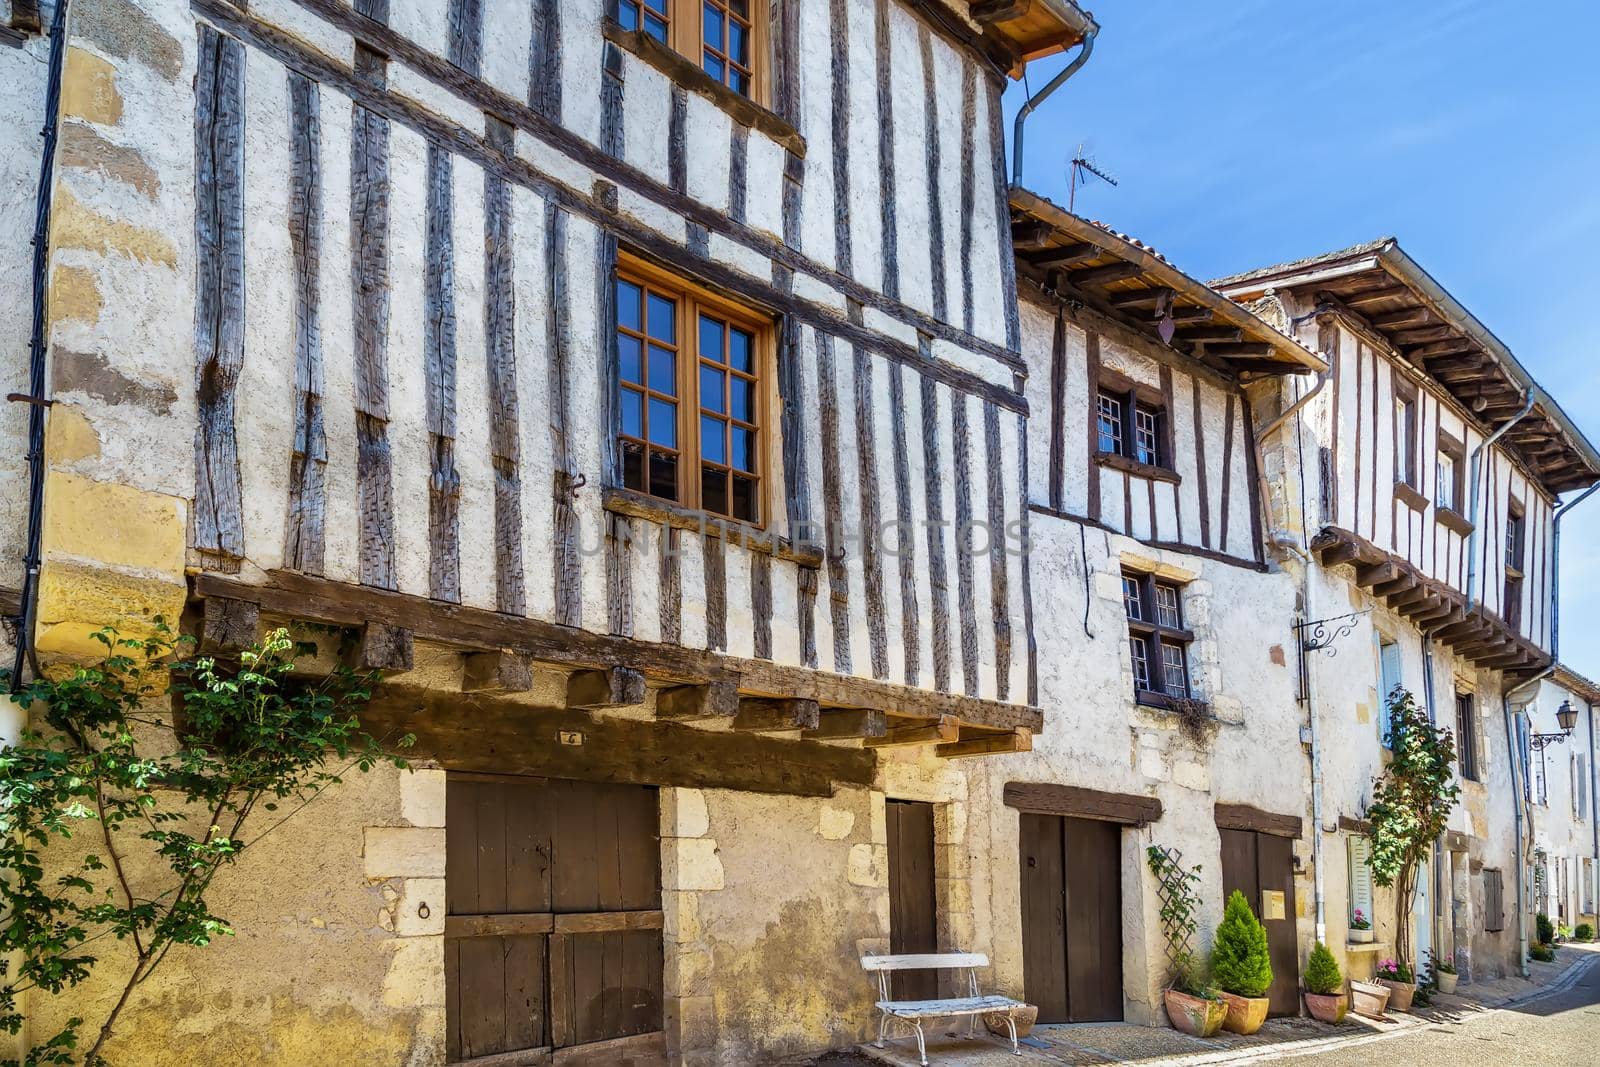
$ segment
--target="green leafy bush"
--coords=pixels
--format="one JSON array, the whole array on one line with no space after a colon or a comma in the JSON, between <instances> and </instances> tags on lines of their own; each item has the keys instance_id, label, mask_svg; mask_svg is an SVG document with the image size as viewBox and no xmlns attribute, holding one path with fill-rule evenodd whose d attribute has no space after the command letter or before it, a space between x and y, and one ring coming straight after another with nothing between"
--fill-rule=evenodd
<instances>
[{"instance_id":1,"label":"green leafy bush","mask_svg":"<svg viewBox=\"0 0 1600 1067\"><path fill-rule=\"evenodd\" d=\"M1537 940L1546 945L1552 944L1555 939L1555 927L1548 915L1541 912L1536 915Z\"/></svg>"},{"instance_id":2,"label":"green leafy bush","mask_svg":"<svg viewBox=\"0 0 1600 1067\"><path fill-rule=\"evenodd\" d=\"M1576 940L1587 942L1594 940L1595 934L1594 927L1588 923L1578 923L1574 931L1574 936Z\"/></svg>"},{"instance_id":3,"label":"green leafy bush","mask_svg":"<svg viewBox=\"0 0 1600 1067\"><path fill-rule=\"evenodd\" d=\"M1322 942L1318 940L1314 945L1309 956L1304 977L1305 988L1310 993L1322 995L1330 995L1342 992L1343 978L1333 954Z\"/></svg>"},{"instance_id":4,"label":"green leafy bush","mask_svg":"<svg viewBox=\"0 0 1600 1067\"><path fill-rule=\"evenodd\" d=\"M1541 962L1553 962L1555 958L1555 949L1551 944L1540 942L1531 946L1529 952L1530 959Z\"/></svg>"},{"instance_id":5,"label":"green leafy bush","mask_svg":"<svg viewBox=\"0 0 1600 1067\"><path fill-rule=\"evenodd\" d=\"M1255 916L1242 892L1236 890L1228 897L1223 920L1217 930L1212 956L1212 972L1215 983L1223 990L1244 997L1262 997L1271 986L1272 972L1265 928Z\"/></svg>"}]
</instances>

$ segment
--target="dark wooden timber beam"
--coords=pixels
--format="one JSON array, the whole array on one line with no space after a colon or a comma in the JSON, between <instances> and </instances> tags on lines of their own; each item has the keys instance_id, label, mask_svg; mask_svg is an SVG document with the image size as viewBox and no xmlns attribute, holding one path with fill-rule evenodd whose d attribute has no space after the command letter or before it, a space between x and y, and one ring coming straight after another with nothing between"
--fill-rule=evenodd
<instances>
[{"instance_id":1,"label":"dark wooden timber beam","mask_svg":"<svg viewBox=\"0 0 1600 1067\"><path fill-rule=\"evenodd\" d=\"M1473 350L1474 346L1472 342L1464 338L1459 338L1420 345L1403 351L1407 359L1413 362L1429 361L1437 357L1455 355Z\"/></svg>"},{"instance_id":2,"label":"dark wooden timber beam","mask_svg":"<svg viewBox=\"0 0 1600 1067\"><path fill-rule=\"evenodd\" d=\"M1157 304L1162 300L1173 296L1173 290L1163 286L1157 286L1146 289L1117 291L1108 295L1110 305L1119 309Z\"/></svg>"},{"instance_id":3,"label":"dark wooden timber beam","mask_svg":"<svg viewBox=\"0 0 1600 1067\"><path fill-rule=\"evenodd\" d=\"M739 701L738 711L731 724L733 730L756 732L775 732L797 730L815 730L820 724L820 710L817 701L808 699L745 697Z\"/></svg>"},{"instance_id":4,"label":"dark wooden timber beam","mask_svg":"<svg viewBox=\"0 0 1600 1067\"><path fill-rule=\"evenodd\" d=\"M889 730L884 735L864 738L864 746L872 748L948 743L959 740L960 725L953 717L945 716L930 725L897 727Z\"/></svg>"},{"instance_id":5,"label":"dark wooden timber beam","mask_svg":"<svg viewBox=\"0 0 1600 1067\"><path fill-rule=\"evenodd\" d=\"M1079 289L1104 285L1136 277L1143 273L1142 268L1135 264L1120 262L1068 272L1065 279L1067 283Z\"/></svg>"},{"instance_id":6,"label":"dark wooden timber beam","mask_svg":"<svg viewBox=\"0 0 1600 1067\"><path fill-rule=\"evenodd\" d=\"M1243 331L1237 328L1221 325L1180 326L1176 331L1177 340L1193 343L1238 342L1243 340Z\"/></svg>"},{"instance_id":7,"label":"dark wooden timber beam","mask_svg":"<svg viewBox=\"0 0 1600 1067\"><path fill-rule=\"evenodd\" d=\"M1012 236L1014 248L1019 251L1034 251L1043 249L1055 235L1055 229L1047 223L1041 221L1027 220L1012 223Z\"/></svg>"},{"instance_id":8,"label":"dark wooden timber beam","mask_svg":"<svg viewBox=\"0 0 1600 1067\"><path fill-rule=\"evenodd\" d=\"M1175 323L1181 324L1188 323L1208 323L1215 317L1212 309L1201 306L1185 306L1172 309L1172 317Z\"/></svg>"},{"instance_id":9,"label":"dark wooden timber beam","mask_svg":"<svg viewBox=\"0 0 1600 1067\"><path fill-rule=\"evenodd\" d=\"M400 672L412 669L414 662L414 648L413 635L410 630L383 622L372 621L364 625L356 654L356 668L360 670L373 670L385 672Z\"/></svg>"},{"instance_id":10,"label":"dark wooden timber beam","mask_svg":"<svg viewBox=\"0 0 1600 1067\"><path fill-rule=\"evenodd\" d=\"M1103 250L1096 245L1085 243L1077 243L1058 247L1048 247L1028 254L1023 257L1026 264L1031 267L1045 270L1069 267L1091 260L1103 254Z\"/></svg>"},{"instance_id":11,"label":"dark wooden timber beam","mask_svg":"<svg viewBox=\"0 0 1600 1067\"><path fill-rule=\"evenodd\" d=\"M1427 323L1430 318L1430 312L1426 307L1418 306L1396 311L1370 315L1369 320L1372 327L1381 330L1387 330L1397 327Z\"/></svg>"},{"instance_id":12,"label":"dark wooden timber beam","mask_svg":"<svg viewBox=\"0 0 1600 1067\"><path fill-rule=\"evenodd\" d=\"M1352 290L1340 298L1347 306L1357 308L1409 295L1409 290L1402 285L1381 284Z\"/></svg>"},{"instance_id":13,"label":"dark wooden timber beam","mask_svg":"<svg viewBox=\"0 0 1600 1067\"><path fill-rule=\"evenodd\" d=\"M804 696L828 706L871 709L922 719L948 714L967 724L1005 730L1021 726L1036 732L1043 728L1043 712L1034 707L929 690L763 660L622 637L380 589L333 581L276 569L258 583L210 571L192 576L191 585L197 599L219 596L255 602L263 613L296 620L352 627L371 621L411 630L419 638L472 652L513 649L538 662L570 671L626 666L637 670L659 685L699 684L737 676L741 690L750 695Z\"/></svg>"},{"instance_id":14,"label":"dark wooden timber beam","mask_svg":"<svg viewBox=\"0 0 1600 1067\"><path fill-rule=\"evenodd\" d=\"M218 597L204 601L200 648L201 652L232 654L250 647L258 642L260 628L258 607L254 602Z\"/></svg>"},{"instance_id":15,"label":"dark wooden timber beam","mask_svg":"<svg viewBox=\"0 0 1600 1067\"><path fill-rule=\"evenodd\" d=\"M1043 783L1013 781L1005 784L1003 791L1003 804L1020 811L1099 820L1134 826L1143 826L1162 818L1163 806L1160 798L1110 792L1091 788Z\"/></svg>"},{"instance_id":16,"label":"dark wooden timber beam","mask_svg":"<svg viewBox=\"0 0 1600 1067\"><path fill-rule=\"evenodd\" d=\"M568 708L588 710L635 706L644 703L646 688L644 675L640 671L619 667L609 669L577 671L569 676L567 684L567 704Z\"/></svg>"},{"instance_id":17,"label":"dark wooden timber beam","mask_svg":"<svg viewBox=\"0 0 1600 1067\"><path fill-rule=\"evenodd\" d=\"M737 678L724 678L705 684L670 687L657 691L655 713L658 719L680 721L732 718L740 711L741 703L738 691L739 682Z\"/></svg>"},{"instance_id":18,"label":"dark wooden timber beam","mask_svg":"<svg viewBox=\"0 0 1600 1067\"><path fill-rule=\"evenodd\" d=\"M1206 345L1207 354L1225 358L1248 357L1270 357L1276 354L1276 348L1269 342L1226 342Z\"/></svg>"},{"instance_id":19,"label":"dark wooden timber beam","mask_svg":"<svg viewBox=\"0 0 1600 1067\"><path fill-rule=\"evenodd\" d=\"M1370 588L1377 585L1395 580L1402 574L1403 565L1395 560L1385 560L1377 563L1360 565L1356 569L1356 580L1358 585L1364 588Z\"/></svg>"},{"instance_id":20,"label":"dark wooden timber beam","mask_svg":"<svg viewBox=\"0 0 1600 1067\"><path fill-rule=\"evenodd\" d=\"M887 731L887 717L884 712L870 709L823 709L817 726L803 730L803 737L810 739L840 739L874 737L882 737Z\"/></svg>"},{"instance_id":21,"label":"dark wooden timber beam","mask_svg":"<svg viewBox=\"0 0 1600 1067\"><path fill-rule=\"evenodd\" d=\"M967 739L935 746L935 756L945 759L998 754L1026 752L1032 751L1032 734L1028 731L1020 728L1012 731Z\"/></svg>"},{"instance_id":22,"label":"dark wooden timber beam","mask_svg":"<svg viewBox=\"0 0 1600 1067\"><path fill-rule=\"evenodd\" d=\"M1392 335L1391 342L1398 348L1404 348L1425 343L1441 341L1459 336L1453 327L1441 325L1410 330L1402 330Z\"/></svg>"},{"instance_id":23,"label":"dark wooden timber beam","mask_svg":"<svg viewBox=\"0 0 1600 1067\"><path fill-rule=\"evenodd\" d=\"M514 651L497 650L464 655L463 692L523 692L532 688L532 664L527 656Z\"/></svg>"}]
</instances>

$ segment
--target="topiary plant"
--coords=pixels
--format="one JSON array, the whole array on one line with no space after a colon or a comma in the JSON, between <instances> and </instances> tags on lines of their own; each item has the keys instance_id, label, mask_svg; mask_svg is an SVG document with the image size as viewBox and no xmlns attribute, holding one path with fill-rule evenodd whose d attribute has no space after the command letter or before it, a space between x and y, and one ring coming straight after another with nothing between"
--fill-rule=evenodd
<instances>
[{"instance_id":1,"label":"topiary plant","mask_svg":"<svg viewBox=\"0 0 1600 1067\"><path fill-rule=\"evenodd\" d=\"M1304 977L1305 989L1311 993L1321 995L1334 995L1342 990L1343 978L1333 954L1321 941L1316 941L1309 956Z\"/></svg>"},{"instance_id":2,"label":"topiary plant","mask_svg":"<svg viewBox=\"0 0 1600 1067\"><path fill-rule=\"evenodd\" d=\"M1546 944L1552 944L1555 939L1555 927L1548 915L1541 912L1536 914L1537 941Z\"/></svg>"},{"instance_id":3,"label":"topiary plant","mask_svg":"<svg viewBox=\"0 0 1600 1067\"><path fill-rule=\"evenodd\" d=\"M1555 958L1555 950L1553 946L1547 943L1537 943L1529 947L1529 955L1531 959L1541 962L1553 962Z\"/></svg>"},{"instance_id":4,"label":"topiary plant","mask_svg":"<svg viewBox=\"0 0 1600 1067\"><path fill-rule=\"evenodd\" d=\"M1594 928L1590 923L1578 923L1574 931L1574 936L1576 940L1587 942L1594 940L1595 933Z\"/></svg>"},{"instance_id":5,"label":"topiary plant","mask_svg":"<svg viewBox=\"0 0 1600 1067\"><path fill-rule=\"evenodd\" d=\"M1271 985L1273 976L1265 928L1255 916L1242 892L1236 890L1228 897L1223 921L1218 927L1213 948L1211 969L1214 983L1222 989L1238 996L1253 998L1264 996Z\"/></svg>"}]
</instances>

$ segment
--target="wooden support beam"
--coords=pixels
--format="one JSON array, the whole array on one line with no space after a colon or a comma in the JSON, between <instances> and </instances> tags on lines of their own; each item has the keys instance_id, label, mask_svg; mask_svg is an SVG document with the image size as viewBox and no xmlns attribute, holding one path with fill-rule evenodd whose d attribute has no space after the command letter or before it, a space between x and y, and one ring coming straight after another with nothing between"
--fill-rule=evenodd
<instances>
[{"instance_id":1,"label":"wooden support beam","mask_svg":"<svg viewBox=\"0 0 1600 1067\"><path fill-rule=\"evenodd\" d=\"M1211 321L1214 316L1214 312L1211 308L1200 306L1185 306L1172 309L1172 315L1174 322L1179 324L1190 323L1203 323Z\"/></svg>"},{"instance_id":2,"label":"wooden support beam","mask_svg":"<svg viewBox=\"0 0 1600 1067\"><path fill-rule=\"evenodd\" d=\"M1356 561L1359 557L1359 547L1355 542L1339 541L1330 544L1323 549L1321 555L1322 562L1324 567L1331 567Z\"/></svg>"},{"instance_id":3,"label":"wooden support beam","mask_svg":"<svg viewBox=\"0 0 1600 1067\"><path fill-rule=\"evenodd\" d=\"M1073 271L1066 275L1066 282L1077 288L1095 287L1136 277L1143 273L1142 268L1136 264L1121 262L1115 262L1110 264Z\"/></svg>"},{"instance_id":4,"label":"wooden support beam","mask_svg":"<svg viewBox=\"0 0 1600 1067\"><path fill-rule=\"evenodd\" d=\"M817 729L820 719L820 710L817 701L803 698L774 698L746 697L741 699L731 725L735 731L766 732Z\"/></svg>"},{"instance_id":5,"label":"wooden support beam","mask_svg":"<svg viewBox=\"0 0 1600 1067\"><path fill-rule=\"evenodd\" d=\"M1382 284L1354 290L1339 299L1349 307L1357 308L1408 295L1409 291L1404 285Z\"/></svg>"},{"instance_id":6,"label":"wooden support beam","mask_svg":"<svg viewBox=\"0 0 1600 1067\"><path fill-rule=\"evenodd\" d=\"M608 669L578 671L569 675L567 682L567 707L573 709L600 709L633 706L643 703L645 698L645 678L641 672L629 668L613 667Z\"/></svg>"},{"instance_id":7,"label":"wooden support beam","mask_svg":"<svg viewBox=\"0 0 1600 1067\"><path fill-rule=\"evenodd\" d=\"M1441 325L1401 331L1393 335L1391 341L1398 348L1446 340L1458 336L1453 327Z\"/></svg>"},{"instance_id":8,"label":"wooden support beam","mask_svg":"<svg viewBox=\"0 0 1600 1067\"><path fill-rule=\"evenodd\" d=\"M1086 242L1057 247L1048 247L1024 257L1024 262L1029 266L1040 269L1056 269L1074 266L1095 258L1103 253L1098 246Z\"/></svg>"},{"instance_id":9,"label":"wooden support beam","mask_svg":"<svg viewBox=\"0 0 1600 1067\"><path fill-rule=\"evenodd\" d=\"M1275 355L1275 348L1270 342L1225 342L1206 345L1206 354L1224 358L1265 356Z\"/></svg>"},{"instance_id":10,"label":"wooden support beam","mask_svg":"<svg viewBox=\"0 0 1600 1067\"><path fill-rule=\"evenodd\" d=\"M412 669L414 662L414 647L413 634L411 630L381 622L372 621L363 627L356 658L356 668L360 670L403 671Z\"/></svg>"},{"instance_id":11,"label":"wooden support beam","mask_svg":"<svg viewBox=\"0 0 1600 1067\"><path fill-rule=\"evenodd\" d=\"M1030 220L1012 223L1013 246L1017 251L1041 250L1055 235L1055 230L1050 224L1040 221Z\"/></svg>"},{"instance_id":12,"label":"wooden support beam","mask_svg":"<svg viewBox=\"0 0 1600 1067\"><path fill-rule=\"evenodd\" d=\"M1156 304L1163 299L1173 295L1173 290L1163 286L1155 286L1148 289L1119 291L1109 294L1108 301L1112 307L1120 308L1137 307Z\"/></svg>"},{"instance_id":13,"label":"wooden support beam","mask_svg":"<svg viewBox=\"0 0 1600 1067\"><path fill-rule=\"evenodd\" d=\"M508 650L468 653L463 657L464 663L462 688L464 692L525 692L532 688L532 668L530 659L524 654Z\"/></svg>"},{"instance_id":14,"label":"wooden support beam","mask_svg":"<svg viewBox=\"0 0 1600 1067\"><path fill-rule=\"evenodd\" d=\"M251 601L217 597L203 601L203 621L200 648L202 652L236 653L256 644L259 638L259 606Z\"/></svg>"},{"instance_id":15,"label":"wooden support beam","mask_svg":"<svg viewBox=\"0 0 1600 1067\"><path fill-rule=\"evenodd\" d=\"M1436 595L1416 573L1405 573L1394 581L1373 589L1375 594L1386 598L1391 608L1403 610L1411 605L1423 602Z\"/></svg>"},{"instance_id":16,"label":"wooden support beam","mask_svg":"<svg viewBox=\"0 0 1600 1067\"><path fill-rule=\"evenodd\" d=\"M1395 560L1385 560L1377 563L1360 565L1356 569L1356 581L1361 588L1371 588L1377 585L1393 581L1403 573L1403 564Z\"/></svg>"},{"instance_id":17,"label":"wooden support beam","mask_svg":"<svg viewBox=\"0 0 1600 1067\"><path fill-rule=\"evenodd\" d=\"M1385 330L1403 326L1426 324L1430 318L1430 313L1426 306L1418 306L1391 312L1376 314L1369 317L1370 324L1376 329Z\"/></svg>"},{"instance_id":18,"label":"wooden support beam","mask_svg":"<svg viewBox=\"0 0 1600 1067\"><path fill-rule=\"evenodd\" d=\"M1028 752L1032 750L1032 733L1026 729L1018 728L1012 731L938 745L934 748L936 756L946 759L994 754Z\"/></svg>"},{"instance_id":19,"label":"wooden support beam","mask_svg":"<svg viewBox=\"0 0 1600 1067\"><path fill-rule=\"evenodd\" d=\"M1237 328L1223 325L1199 325L1182 327L1176 330L1177 340L1193 343L1237 342L1243 340L1243 331Z\"/></svg>"},{"instance_id":20,"label":"wooden support beam","mask_svg":"<svg viewBox=\"0 0 1600 1067\"><path fill-rule=\"evenodd\" d=\"M887 715L882 711L870 709L827 709L821 711L818 726L803 731L803 737L810 739L841 739L863 737L882 737L887 731Z\"/></svg>"},{"instance_id":21,"label":"wooden support beam","mask_svg":"<svg viewBox=\"0 0 1600 1067\"><path fill-rule=\"evenodd\" d=\"M891 729L881 736L865 738L864 745L870 748L949 743L959 741L959 723L953 716L941 716L937 722L922 726Z\"/></svg>"},{"instance_id":22,"label":"wooden support beam","mask_svg":"<svg viewBox=\"0 0 1600 1067\"><path fill-rule=\"evenodd\" d=\"M733 718L740 709L739 678L723 678L704 684L670 687L657 691L655 713L657 719L679 721Z\"/></svg>"},{"instance_id":23,"label":"wooden support beam","mask_svg":"<svg viewBox=\"0 0 1600 1067\"><path fill-rule=\"evenodd\" d=\"M1454 355L1473 350L1473 343L1463 337L1420 345L1403 351L1406 358L1414 363L1429 361L1438 357Z\"/></svg>"}]
</instances>

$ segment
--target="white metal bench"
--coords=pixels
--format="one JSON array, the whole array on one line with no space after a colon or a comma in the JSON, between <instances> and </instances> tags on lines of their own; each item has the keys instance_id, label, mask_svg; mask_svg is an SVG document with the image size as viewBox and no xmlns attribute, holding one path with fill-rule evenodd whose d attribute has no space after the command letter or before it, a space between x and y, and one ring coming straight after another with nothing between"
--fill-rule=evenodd
<instances>
[{"instance_id":1,"label":"white metal bench","mask_svg":"<svg viewBox=\"0 0 1600 1067\"><path fill-rule=\"evenodd\" d=\"M879 998L875 1005L880 1012L879 1031L876 1046L882 1049L890 1019L898 1019L914 1027L920 1062L924 1067L928 1064L922 1020L931 1018L969 1016L971 1033L976 1033L978 1016L990 1013L1005 1013L1014 1055L1021 1056L1012 1012L1024 1006L1023 1002L999 995L982 995L979 990L977 968L988 967L987 955L975 953L943 953L865 956L860 959L864 970L877 973ZM891 1000L890 977L892 972L909 970L965 970L968 995L954 998L910 1001Z\"/></svg>"}]
</instances>

